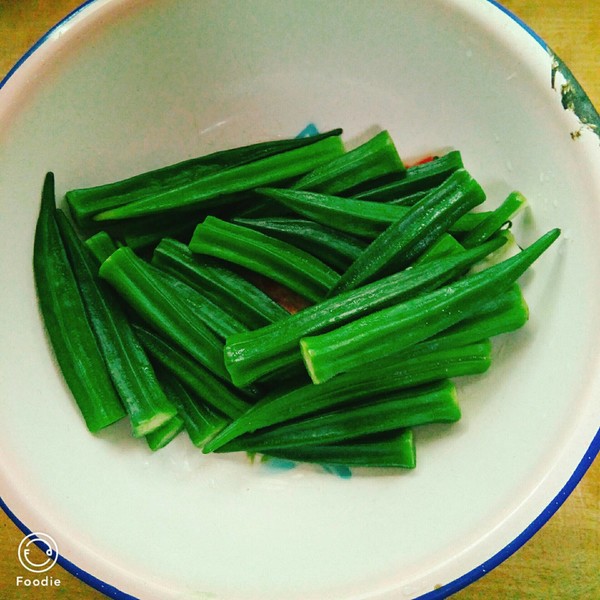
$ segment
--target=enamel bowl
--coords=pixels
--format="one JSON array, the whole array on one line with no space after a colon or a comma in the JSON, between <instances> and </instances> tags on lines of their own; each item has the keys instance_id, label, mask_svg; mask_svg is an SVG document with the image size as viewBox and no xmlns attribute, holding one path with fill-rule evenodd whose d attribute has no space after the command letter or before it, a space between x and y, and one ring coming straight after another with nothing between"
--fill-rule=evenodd
<instances>
[{"instance_id":1,"label":"enamel bowl","mask_svg":"<svg viewBox=\"0 0 600 600\"><path fill-rule=\"evenodd\" d=\"M600 120L568 70L535 35L493 2L468 0L301 2L287 0L251 2L96 0L87 3L52 30L7 76L0 91L1 304L0 323L3 345L0 418L3 460L0 469L1 495L9 513L25 530L48 533L57 541L61 564L113 598L251 600L441 599L478 578L521 546L552 514L577 483L600 448L599 358L600 316L596 303L600 287L600 195ZM482 183L492 207L517 188L529 199L529 209L515 225L518 240L525 245L550 228L562 227L562 237L521 281L532 315L525 329L496 343L492 370L459 386L463 420L450 427L429 427L417 432L418 467L413 472L359 473L345 479L312 467L277 469L236 456L203 456L183 435L157 454L129 436L125 424L95 436L87 433L52 358L37 308L31 265L34 227L43 175L52 169L60 196L68 189L97 184L222 148L296 134L310 122L322 130L340 126L350 147L380 127L388 129L406 161L453 148L461 150L466 167Z\"/></svg>"}]
</instances>

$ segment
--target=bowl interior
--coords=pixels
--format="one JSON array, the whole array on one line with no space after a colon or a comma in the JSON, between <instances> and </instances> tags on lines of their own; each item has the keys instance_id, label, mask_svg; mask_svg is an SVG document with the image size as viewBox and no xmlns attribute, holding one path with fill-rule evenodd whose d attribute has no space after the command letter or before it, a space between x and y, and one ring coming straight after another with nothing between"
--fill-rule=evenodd
<instances>
[{"instance_id":1,"label":"bowl interior","mask_svg":"<svg viewBox=\"0 0 600 600\"><path fill-rule=\"evenodd\" d=\"M598 237L598 138L561 107L560 94L550 86L551 59L540 45L490 3L461 0L420 2L318 2L266 1L254 3L154 0L147 3L96 1L55 32L10 79L0 95L0 190L2 201L0 279L4 284L0 322L5 348L1 427L8 458L0 471L8 505L33 530L49 531L57 541L62 555L99 578L131 594L173 599L184 594L231 599L411 597L434 589L475 568L513 540L552 501L586 451L598 427L599 415L592 398L597 386L598 314L594 304L600 278ZM562 237L521 282L532 313L528 326L513 336L496 340L493 369L483 376L459 383L462 421L451 427L427 427L417 432L418 468L411 473L357 473L345 480L306 466L286 471L251 463L242 456L203 456L183 436L155 455L120 426L94 437L86 432L54 364L37 310L31 268L33 231L44 172L54 170L60 196L69 188L96 184L233 145L294 135L311 121L321 130L342 126L350 148L379 129L389 129L407 163L426 154L459 148L466 166L487 191L490 208L516 188L529 198L529 208L514 226L518 240L525 245L552 227L562 227Z\"/></svg>"}]
</instances>

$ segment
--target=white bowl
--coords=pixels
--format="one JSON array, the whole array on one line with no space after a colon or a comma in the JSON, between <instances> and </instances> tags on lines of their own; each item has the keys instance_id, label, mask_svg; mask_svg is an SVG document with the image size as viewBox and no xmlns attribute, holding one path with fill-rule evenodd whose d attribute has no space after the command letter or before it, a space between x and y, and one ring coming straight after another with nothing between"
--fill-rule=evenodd
<instances>
[{"instance_id":1,"label":"white bowl","mask_svg":"<svg viewBox=\"0 0 600 600\"><path fill-rule=\"evenodd\" d=\"M535 36L491 2L470 0L301 2L289 0L251 2L92 0L52 30L6 79L0 94L0 176L2 261L0 327L3 344L0 425L4 459L0 468L2 497L13 517L29 530L49 533L57 542L61 564L113 598L212 598L224 600L442 598L484 574L518 548L549 518L578 481L600 448L599 341L600 242L598 237L600 185L599 117L581 94L565 109L575 83L564 66L553 69L553 56ZM377 127L388 128L407 161L433 151L460 149L467 167L487 190L491 206L516 188L530 200L530 210L516 230L524 245L555 225L564 235L522 282L533 315L524 330L499 343L490 373L460 386L463 419L455 426L420 431L416 471L343 479L306 467L280 472L233 456L203 456L182 436L157 454L130 438L124 426L93 437L85 429L52 358L37 308L31 268L33 233L44 172L55 171L59 195L70 188L96 184L228 146L296 134L310 121L320 129L343 126L346 139L355 142Z\"/></svg>"}]
</instances>

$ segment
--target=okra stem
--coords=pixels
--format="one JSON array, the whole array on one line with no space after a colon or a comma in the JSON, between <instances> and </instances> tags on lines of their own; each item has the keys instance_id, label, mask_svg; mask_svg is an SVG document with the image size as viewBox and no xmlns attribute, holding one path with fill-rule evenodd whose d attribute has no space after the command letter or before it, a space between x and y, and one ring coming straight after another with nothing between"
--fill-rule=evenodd
<instances>
[{"instance_id":1,"label":"okra stem","mask_svg":"<svg viewBox=\"0 0 600 600\"><path fill-rule=\"evenodd\" d=\"M525 197L519 192L514 191L510 194L497 209L488 214L487 218L462 238L462 244L466 247L473 247L485 241L495 234L504 225L520 210L524 207L527 201Z\"/></svg>"}]
</instances>

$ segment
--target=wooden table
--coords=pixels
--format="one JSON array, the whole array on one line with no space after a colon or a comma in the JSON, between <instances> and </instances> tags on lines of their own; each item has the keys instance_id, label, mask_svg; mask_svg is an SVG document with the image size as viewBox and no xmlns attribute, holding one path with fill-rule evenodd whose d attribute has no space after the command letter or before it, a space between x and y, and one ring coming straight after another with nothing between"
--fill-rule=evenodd
<instances>
[{"instance_id":1,"label":"wooden table","mask_svg":"<svg viewBox=\"0 0 600 600\"><path fill-rule=\"evenodd\" d=\"M600 599L600 458L592 466L578 487L547 525L526 545L489 574L455 596L459 600L509 599L520 600L595 600ZM596 107L600 107L600 3L595 0L504 0L504 5L530 25L569 66L590 97ZM80 0L0 0L0 74L6 73L19 57L52 25L80 4ZM23 536L13 523L1 512L0 517L0 556L2 560L0 575L0 597L4 600L21 598L39 600L100 599L106 597L87 586L56 565L51 572L62 581L59 588L16 589L15 577L24 574L16 556L16 549Z\"/></svg>"}]
</instances>

